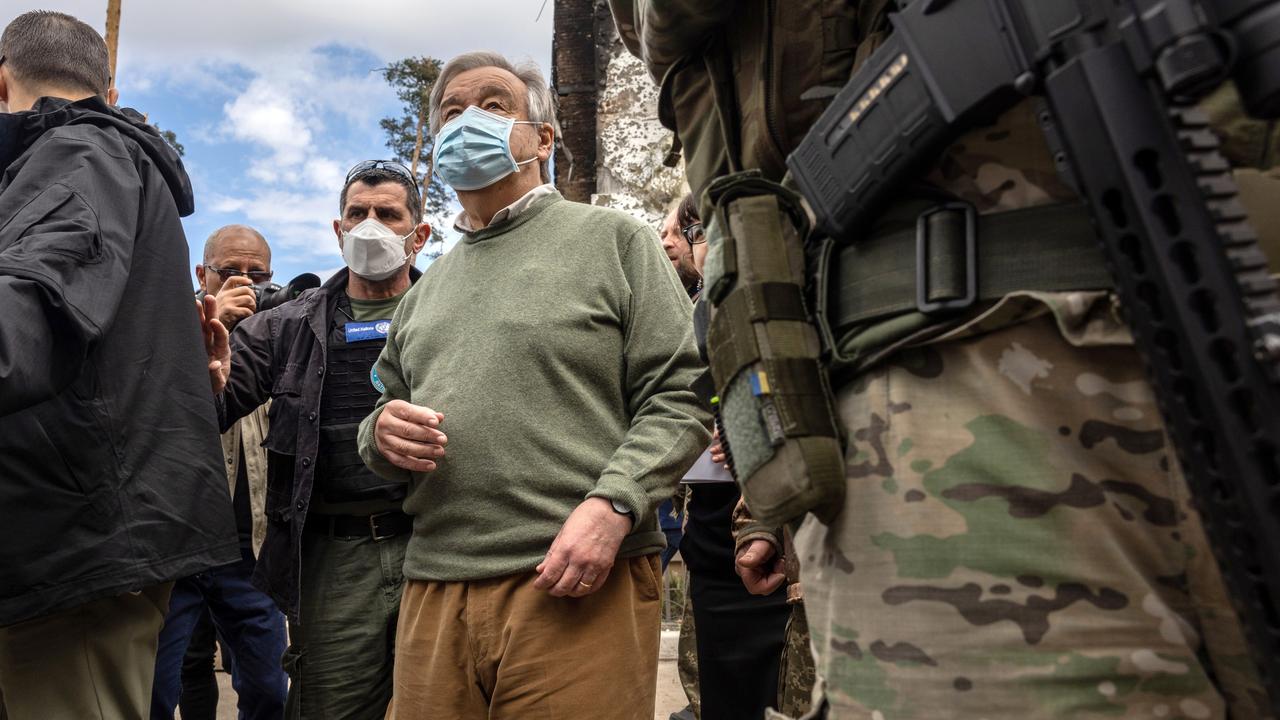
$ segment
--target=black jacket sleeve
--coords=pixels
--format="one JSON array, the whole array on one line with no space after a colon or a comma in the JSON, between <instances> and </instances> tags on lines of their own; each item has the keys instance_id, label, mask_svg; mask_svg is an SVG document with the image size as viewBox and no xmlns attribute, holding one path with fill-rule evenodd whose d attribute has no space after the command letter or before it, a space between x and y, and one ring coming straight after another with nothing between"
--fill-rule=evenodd
<instances>
[{"instance_id":1,"label":"black jacket sleeve","mask_svg":"<svg viewBox=\"0 0 1280 720\"><path fill-rule=\"evenodd\" d=\"M54 398L80 376L89 353L112 324L127 284L135 245L142 185L132 159L111 154L92 142L73 138L55 137L42 144L0 198L0 305L7 319L0 323L0 417Z\"/></svg>"},{"instance_id":2,"label":"black jacket sleeve","mask_svg":"<svg viewBox=\"0 0 1280 720\"><path fill-rule=\"evenodd\" d=\"M275 340L279 333L273 334L271 325L280 323L278 308L248 317L239 323L230 335L231 369L227 385L224 391L216 400L221 431L226 432L240 419L249 414L269 399L274 382L275 368Z\"/></svg>"}]
</instances>

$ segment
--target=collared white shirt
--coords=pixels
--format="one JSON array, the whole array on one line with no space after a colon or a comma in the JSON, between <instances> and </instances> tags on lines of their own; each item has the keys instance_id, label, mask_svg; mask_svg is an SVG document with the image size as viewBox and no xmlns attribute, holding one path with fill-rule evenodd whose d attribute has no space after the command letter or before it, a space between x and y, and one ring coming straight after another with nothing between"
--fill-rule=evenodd
<instances>
[{"instance_id":1,"label":"collared white shirt","mask_svg":"<svg viewBox=\"0 0 1280 720\"><path fill-rule=\"evenodd\" d=\"M490 221L490 226L515 218L539 198L556 191L554 185L547 182L532 189L516 201L496 213ZM462 233L470 233L472 230L466 216L466 212L462 211L455 218L453 225L455 230Z\"/></svg>"}]
</instances>

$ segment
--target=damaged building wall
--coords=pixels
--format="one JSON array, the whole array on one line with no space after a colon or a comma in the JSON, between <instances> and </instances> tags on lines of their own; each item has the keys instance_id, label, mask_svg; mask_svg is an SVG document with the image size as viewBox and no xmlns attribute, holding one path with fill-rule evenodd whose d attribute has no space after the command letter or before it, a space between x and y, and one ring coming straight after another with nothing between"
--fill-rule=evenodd
<instances>
[{"instance_id":1,"label":"damaged building wall","mask_svg":"<svg viewBox=\"0 0 1280 720\"><path fill-rule=\"evenodd\" d=\"M574 172L571 181L560 168L568 168L568 160L557 156L557 184L566 196L628 211L656 226L673 200L685 192L682 168L667 168L662 164L671 147L672 135L657 119L657 89L640 60L628 53L618 36L605 0L557 0L553 76L563 109L568 105L574 108L572 116L561 115L565 143L573 153ZM594 118L589 118L583 106L588 97L593 101ZM594 84L589 94L583 86L588 72L594 75ZM589 158L589 167L585 167L580 152ZM586 43L590 43L591 56L584 52ZM591 20L587 27L587 9Z\"/></svg>"},{"instance_id":2,"label":"damaged building wall","mask_svg":"<svg viewBox=\"0 0 1280 720\"><path fill-rule=\"evenodd\" d=\"M607 10L597 33L597 61L602 81L598 101L597 130L597 186L593 203L626 210L656 222L660 220L667 206L683 192L683 167L669 168L662 165L672 145L672 133L661 125L657 115L658 93L656 85L640 60L629 53L618 36Z\"/></svg>"}]
</instances>

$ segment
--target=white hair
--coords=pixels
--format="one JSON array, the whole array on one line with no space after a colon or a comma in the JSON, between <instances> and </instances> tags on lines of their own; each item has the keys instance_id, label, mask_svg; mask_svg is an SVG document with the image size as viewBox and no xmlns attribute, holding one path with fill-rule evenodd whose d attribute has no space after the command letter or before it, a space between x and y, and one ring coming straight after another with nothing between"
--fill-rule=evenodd
<instances>
[{"instance_id":1,"label":"white hair","mask_svg":"<svg viewBox=\"0 0 1280 720\"><path fill-rule=\"evenodd\" d=\"M462 73L479 68L492 67L502 69L515 75L526 86L528 120L552 125L556 139L560 137L560 128L557 117L557 104L549 86L537 64L532 62L514 64L501 54L491 51L473 51L456 56L445 64L433 86L429 99L429 128L433 137L443 125L440 110L445 88L453 78ZM541 169L544 180L549 180L546 163L542 163Z\"/></svg>"}]
</instances>

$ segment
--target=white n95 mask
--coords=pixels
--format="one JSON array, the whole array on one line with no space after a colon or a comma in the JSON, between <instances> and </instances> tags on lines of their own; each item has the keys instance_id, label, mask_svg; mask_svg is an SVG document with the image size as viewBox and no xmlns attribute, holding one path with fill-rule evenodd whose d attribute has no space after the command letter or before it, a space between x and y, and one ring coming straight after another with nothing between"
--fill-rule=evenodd
<instances>
[{"instance_id":1,"label":"white n95 mask","mask_svg":"<svg viewBox=\"0 0 1280 720\"><path fill-rule=\"evenodd\" d=\"M415 232L400 236L376 219L368 218L342 234L342 255L349 270L363 278L373 281L385 280L393 275L403 266L410 256L405 247L405 240Z\"/></svg>"}]
</instances>

